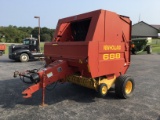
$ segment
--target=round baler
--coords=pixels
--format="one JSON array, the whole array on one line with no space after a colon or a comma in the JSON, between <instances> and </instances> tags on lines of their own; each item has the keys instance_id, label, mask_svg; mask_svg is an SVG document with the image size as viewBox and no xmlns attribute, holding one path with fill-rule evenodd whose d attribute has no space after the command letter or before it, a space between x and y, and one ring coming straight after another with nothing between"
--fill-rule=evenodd
<instances>
[{"instance_id":1,"label":"round baler","mask_svg":"<svg viewBox=\"0 0 160 120\"><path fill-rule=\"evenodd\" d=\"M130 65L130 51L131 29L131 22L129 17L124 16L116 14L116 13L104 10L97 10L91 12L69 17L65 18L59 20L57 26L52 42L45 43L44 48L44 52L46 64L44 68L39 70L31 70L21 73L16 71L14 75L16 76L18 75L30 78L31 82L35 83L23 92L24 97L27 98L32 96L32 94L41 88L43 89L43 99L42 103L44 106L44 99L45 89L48 85L52 84L57 81L62 82L70 82L86 87L96 90L101 97L104 97L109 89L115 84L115 92L118 97L123 98L127 98L131 96L133 92L134 88L134 80L130 76L126 76L125 74Z\"/></svg>"}]
</instances>

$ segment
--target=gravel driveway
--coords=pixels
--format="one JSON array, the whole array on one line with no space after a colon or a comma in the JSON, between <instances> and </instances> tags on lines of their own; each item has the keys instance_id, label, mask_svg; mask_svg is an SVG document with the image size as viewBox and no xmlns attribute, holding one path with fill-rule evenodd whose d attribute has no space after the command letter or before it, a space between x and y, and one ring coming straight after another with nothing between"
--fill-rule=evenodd
<instances>
[{"instance_id":1,"label":"gravel driveway","mask_svg":"<svg viewBox=\"0 0 160 120\"><path fill-rule=\"evenodd\" d=\"M55 120L160 120L160 55L156 54L150 55L132 55L132 63L127 73L127 74L132 76L135 80L136 85L133 97L128 99L117 99L115 95L114 91L109 91L108 95L104 98L98 98L95 91L79 86L68 83L62 84L58 84L54 90L47 91L46 96L46 103L49 105L45 107L38 107L41 102L41 90L35 93L32 98L28 99L22 98L21 92L28 86L21 81L17 78L13 78L13 72L16 70L23 70L37 68L41 67L43 63L42 61L33 61L26 63L15 62L8 59L8 56L0 56L0 120L43 120L41 119L50 120L48 119Z\"/></svg>"}]
</instances>

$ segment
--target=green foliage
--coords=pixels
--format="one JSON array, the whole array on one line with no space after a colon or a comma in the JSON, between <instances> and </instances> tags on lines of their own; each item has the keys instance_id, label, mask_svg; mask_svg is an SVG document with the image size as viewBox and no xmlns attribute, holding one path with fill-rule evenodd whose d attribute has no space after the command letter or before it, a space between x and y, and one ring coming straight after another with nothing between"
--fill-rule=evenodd
<instances>
[{"instance_id":1,"label":"green foliage","mask_svg":"<svg viewBox=\"0 0 160 120\"><path fill-rule=\"evenodd\" d=\"M50 34L45 34L47 33L41 35L41 41L44 40L42 41L47 42L51 41L51 37Z\"/></svg>"},{"instance_id":2,"label":"green foliage","mask_svg":"<svg viewBox=\"0 0 160 120\"><path fill-rule=\"evenodd\" d=\"M31 35L36 38L38 38L39 28L37 27L33 28L29 27L19 27L10 25L7 27L0 27L0 42L13 43L22 43L22 40L27 37L30 37ZM49 29L45 27L44 27L40 29L41 31L40 30L41 40L42 42L47 41L51 41L52 37L53 37L54 29Z\"/></svg>"},{"instance_id":3,"label":"green foliage","mask_svg":"<svg viewBox=\"0 0 160 120\"><path fill-rule=\"evenodd\" d=\"M53 36L53 34L55 30L53 29L51 29L44 27L40 29L40 38L42 42L48 41L52 41L51 40ZM38 38L39 30L38 26L37 28L36 26L35 29L34 27L31 33L33 36L33 37Z\"/></svg>"},{"instance_id":4,"label":"green foliage","mask_svg":"<svg viewBox=\"0 0 160 120\"><path fill-rule=\"evenodd\" d=\"M31 34L34 38L38 38L38 33L39 29L40 28L36 27L32 29Z\"/></svg>"},{"instance_id":5,"label":"green foliage","mask_svg":"<svg viewBox=\"0 0 160 120\"><path fill-rule=\"evenodd\" d=\"M153 39L152 42L152 51L155 53L160 53L160 39Z\"/></svg>"}]
</instances>

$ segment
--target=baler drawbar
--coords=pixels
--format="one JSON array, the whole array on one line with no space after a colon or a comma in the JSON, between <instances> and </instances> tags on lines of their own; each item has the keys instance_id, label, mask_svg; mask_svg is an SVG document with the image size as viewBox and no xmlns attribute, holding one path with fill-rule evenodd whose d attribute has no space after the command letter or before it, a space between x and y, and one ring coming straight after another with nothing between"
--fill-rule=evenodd
<instances>
[{"instance_id":1,"label":"baler drawbar","mask_svg":"<svg viewBox=\"0 0 160 120\"><path fill-rule=\"evenodd\" d=\"M31 79L29 83L34 84L22 92L25 98L33 97L31 95L40 89L42 89L42 105L45 105L45 90L47 86L56 82L70 82L86 87L96 90L98 94L102 97L106 95L108 90L115 84L115 92L118 97L122 98L126 98L131 97L135 86L134 81L130 76L126 76L125 74L130 65L130 52L131 30L131 22L129 17L124 16L116 14L116 13L104 10L97 10L91 12L65 18L59 20L57 26L52 42L45 43L44 48L44 52L46 64L44 68L38 69L28 70L24 72L14 71L14 77L20 76L25 83L29 82L24 80L26 78Z\"/></svg>"},{"instance_id":2,"label":"baler drawbar","mask_svg":"<svg viewBox=\"0 0 160 120\"><path fill-rule=\"evenodd\" d=\"M53 83L57 81L65 78L65 77L70 75L74 73L73 72L68 66L66 61L60 60L56 60L58 61L55 61L49 65L45 68L38 71L34 69L35 70L29 70L25 72L21 73L20 73L17 71L14 72L14 77L16 77L18 75L22 77L25 77L22 79L24 80L24 78L29 78L30 79L30 83L31 83L35 84L31 86L22 92L24 98L28 98L32 97L32 94L42 88L42 96L43 100L42 105L44 105L45 90L46 86Z\"/></svg>"}]
</instances>

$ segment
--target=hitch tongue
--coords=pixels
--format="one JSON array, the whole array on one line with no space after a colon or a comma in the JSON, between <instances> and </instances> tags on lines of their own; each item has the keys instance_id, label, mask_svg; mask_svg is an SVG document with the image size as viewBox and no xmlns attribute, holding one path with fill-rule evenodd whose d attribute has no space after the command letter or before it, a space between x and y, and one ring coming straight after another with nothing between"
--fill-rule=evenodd
<instances>
[{"instance_id":1,"label":"hitch tongue","mask_svg":"<svg viewBox=\"0 0 160 120\"><path fill-rule=\"evenodd\" d=\"M23 93L22 91L23 98L28 98L32 97L32 94L27 93L29 92L24 91Z\"/></svg>"},{"instance_id":2,"label":"hitch tongue","mask_svg":"<svg viewBox=\"0 0 160 120\"><path fill-rule=\"evenodd\" d=\"M39 90L41 87L40 83L36 83L38 84L35 84L31 86L22 92L23 98L28 98L32 97L32 94Z\"/></svg>"}]
</instances>

